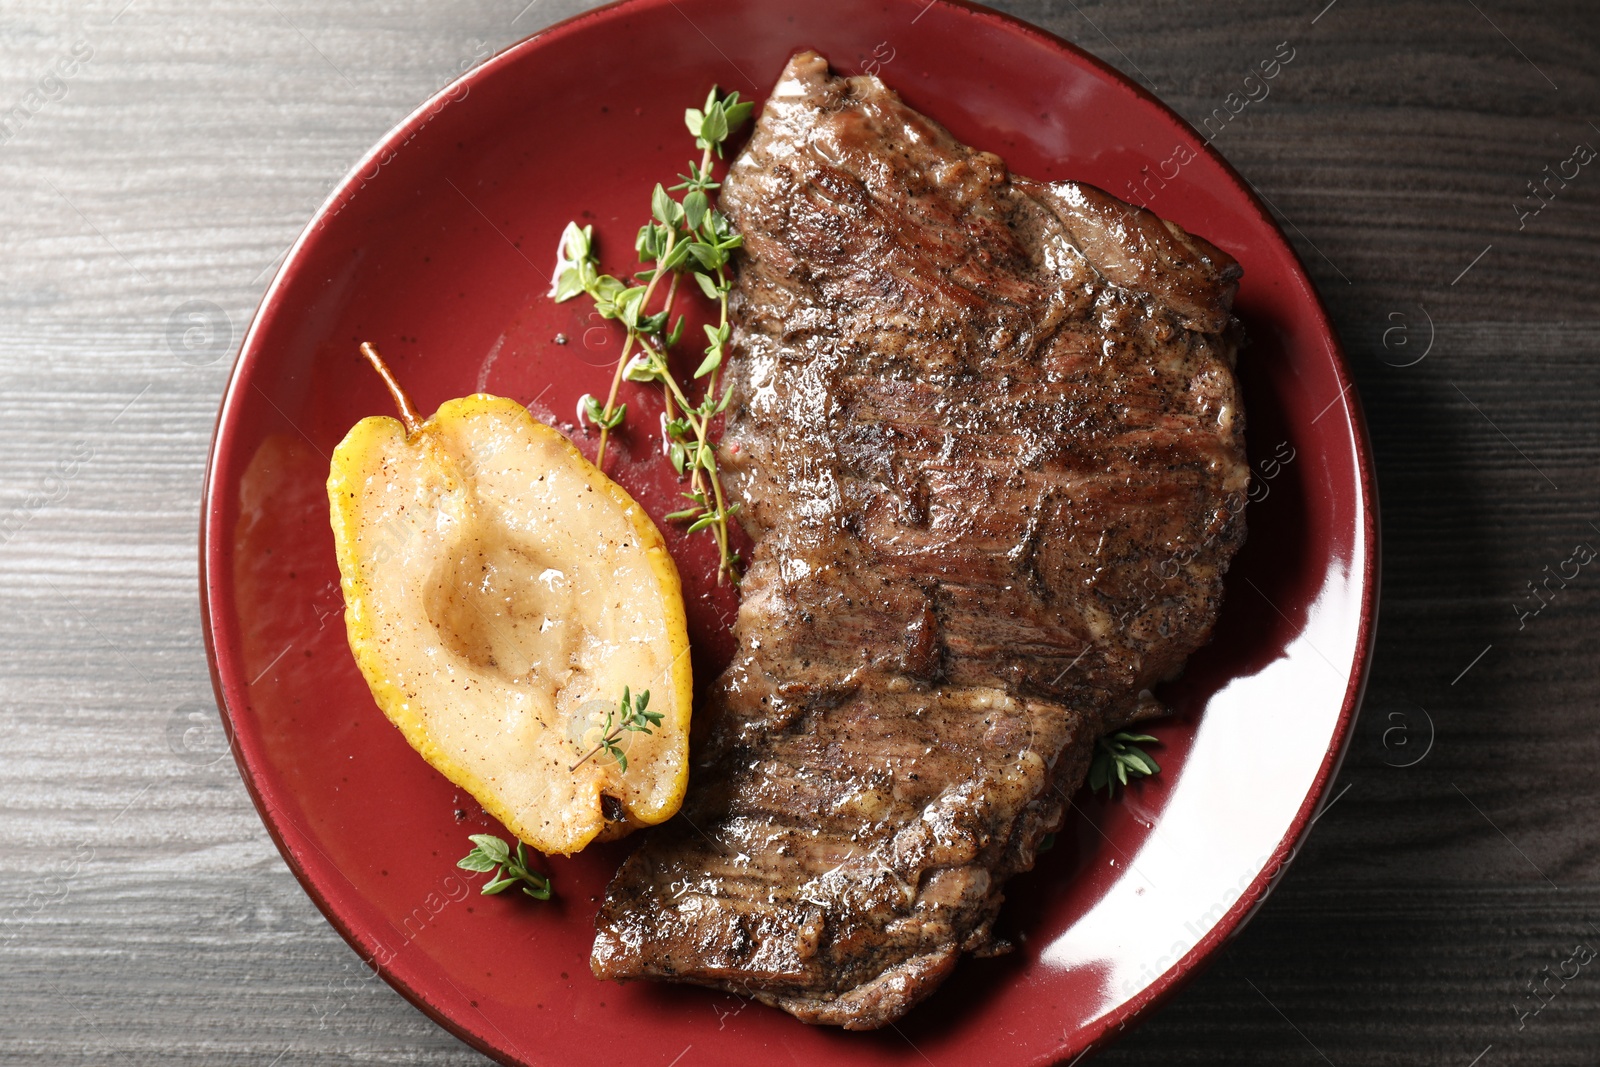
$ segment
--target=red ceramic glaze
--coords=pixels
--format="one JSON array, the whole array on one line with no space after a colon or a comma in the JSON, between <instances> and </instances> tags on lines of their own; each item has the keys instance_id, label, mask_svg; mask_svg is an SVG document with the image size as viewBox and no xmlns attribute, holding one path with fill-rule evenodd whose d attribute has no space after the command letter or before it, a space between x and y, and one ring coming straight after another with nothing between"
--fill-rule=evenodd
<instances>
[{"instance_id":1,"label":"red ceramic glaze","mask_svg":"<svg viewBox=\"0 0 1600 1067\"><path fill-rule=\"evenodd\" d=\"M1375 488L1357 400L1325 312L1287 241L1237 175L1172 112L1103 64L1050 35L986 10L924 0L855 4L837 0L638 0L571 19L500 54L420 108L353 169L292 250L248 331L219 416L206 485L201 547L203 613L215 682L245 782L289 865L333 925L395 988L465 1041L509 1063L580 1065L639 1059L664 1063L1046 1064L1101 1045L1193 972L1259 904L1285 866L1337 769L1362 690L1376 610L1378 561ZM794 50L815 47L846 73L873 68L912 104L1032 178L1084 180L1147 205L1231 252L1246 268L1236 307L1251 340L1239 359L1257 479L1248 541L1228 577L1227 602L1213 641L1163 694L1177 713L1151 727L1163 772L1110 802L1084 794L1039 869L1012 882L1002 925L1019 947L1005 958L965 961L943 989L894 1028L871 1034L815 1028L729 994L652 983L602 984L587 969L596 901L628 842L549 862L559 897L541 905L511 894L486 899L455 865L469 833L500 828L418 758L376 708L346 646L323 482L331 449L361 416L391 411L383 386L356 355L359 340L375 341L423 410L473 390L512 396L570 432L578 396L604 390L619 338L576 301L558 306L545 298L559 232L570 218L593 223L611 270L627 270L652 183L671 180L693 152L680 116L715 83L760 99ZM727 657L734 596L715 585L709 542L667 531L683 576L701 685ZM623 436L614 475L657 517L673 508L677 488L650 435ZM648 399L627 387L636 426L653 426Z\"/></svg>"}]
</instances>

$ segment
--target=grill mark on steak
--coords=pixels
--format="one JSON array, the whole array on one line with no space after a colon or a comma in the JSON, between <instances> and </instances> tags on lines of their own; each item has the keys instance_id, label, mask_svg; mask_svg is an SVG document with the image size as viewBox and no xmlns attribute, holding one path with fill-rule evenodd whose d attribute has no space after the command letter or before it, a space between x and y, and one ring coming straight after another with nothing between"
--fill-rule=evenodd
<instances>
[{"instance_id":1,"label":"grill mark on steak","mask_svg":"<svg viewBox=\"0 0 1600 1067\"><path fill-rule=\"evenodd\" d=\"M1171 224L1080 183L1043 184L1008 174L999 158L966 148L871 77L835 78L815 53L792 59L724 187L724 206L745 238L732 310L735 397L720 458L755 546L735 627L738 651L701 713L710 720L682 816L651 834L615 875L599 913L591 967L600 978L666 977L751 995L808 1021L868 1030L896 1019L943 981L962 953L1003 951L991 933L1006 878L1027 868L1084 778L1096 736L1161 711L1147 689L1176 673L1208 636L1220 605L1223 573L1244 536L1243 418L1232 369L1238 333L1229 312L1240 270L1229 256Z\"/></svg>"}]
</instances>

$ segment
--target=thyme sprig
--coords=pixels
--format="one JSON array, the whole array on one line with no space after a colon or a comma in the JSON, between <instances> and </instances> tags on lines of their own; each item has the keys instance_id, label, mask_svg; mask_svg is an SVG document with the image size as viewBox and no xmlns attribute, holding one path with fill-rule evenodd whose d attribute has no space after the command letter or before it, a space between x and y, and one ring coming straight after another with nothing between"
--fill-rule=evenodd
<instances>
[{"instance_id":1,"label":"thyme sprig","mask_svg":"<svg viewBox=\"0 0 1600 1067\"><path fill-rule=\"evenodd\" d=\"M727 303L732 287L730 256L743 242L716 205L713 157L721 158L728 137L749 118L753 105L734 92L722 97L713 86L702 108L687 108L684 121L702 155L670 190L658 183L651 196L651 219L639 229L634 246L645 269L634 274L632 286L599 270L592 227L569 223L562 235L550 296L559 303L586 294L601 317L621 321L627 332L605 402L587 393L579 403L584 418L600 428L596 465L603 464L609 433L624 423L627 405L616 402L622 380L661 386L665 410L661 424L664 451L678 474L690 482L685 496L694 505L666 517L688 523L688 532L710 531L719 549L719 577L738 582L739 557L730 547L728 521L739 505L728 505L722 487L710 423L727 409L733 393L730 387L718 395L718 376L731 334ZM670 353L683 337L684 317L672 317L682 278L690 276L703 296L717 305L717 324L704 326L706 345L692 378L701 384L699 401L692 401L670 367ZM669 280L658 304L663 279Z\"/></svg>"},{"instance_id":2,"label":"thyme sprig","mask_svg":"<svg viewBox=\"0 0 1600 1067\"><path fill-rule=\"evenodd\" d=\"M515 885L520 885L524 894L539 900L548 900L551 895L551 883L548 877L530 868L523 843L519 840L516 844L514 856L508 843L492 834L469 835L475 847L457 863L458 868L476 872L495 872L495 876L480 889L483 895L496 895Z\"/></svg>"},{"instance_id":3,"label":"thyme sprig","mask_svg":"<svg viewBox=\"0 0 1600 1067\"><path fill-rule=\"evenodd\" d=\"M1114 795L1118 783L1127 786L1130 777L1137 778L1159 773L1161 768L1152 757L1137 746L1147 743L1159 743L1155 737L1145 734L1133 734L1120 731L1112 735L1098 739L1088 777L1088 784L1093 792L1105 788L1109 795Z\"/></svg>"},{"instance_id":4,"label":"thyme sprig","mask_svg":"<svg viewBox=\"0 0 1600 1067\"><path fill-rule=\"evenodd\" d=\"M629 688L625 686L618 707L607 711L600 742L568 769L572 771L602 750L614 759L622 772L626 772L628 765L626 754L617 742L624 732L652 733L652 727L659 727L663 719L662 713L648 711L649 690L641 691L636 699L631 696Z\"/></svg>"}]
</instances>

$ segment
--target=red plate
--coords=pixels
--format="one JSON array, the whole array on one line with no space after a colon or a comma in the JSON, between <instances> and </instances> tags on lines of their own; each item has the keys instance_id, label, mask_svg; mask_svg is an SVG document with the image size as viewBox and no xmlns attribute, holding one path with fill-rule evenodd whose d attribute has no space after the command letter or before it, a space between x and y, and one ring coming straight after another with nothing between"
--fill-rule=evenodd
<instances>
[{"instance_id":1,"label":"red plate","mask_svg":"<svg viewBox=\"0 0 1600 1067\"><path fill-rule=\"evenodd\" d=\"M289 865L334 926L408 999L475 1047L514 1064L613 1064L619 1054L687 1062L1047 1064L1101 1043L1189 975L1261 902L1301 836L1337 768L1363 686L1377 598L1376 500L1364 427L1328 318L1288 243L1236 174L1170 111L1121 76L1068 44L993 12L924 0L858 5L836 0L639 0L572 19L499 55L420 108L351 172L292 250L249 329L220 413L207 480L201 547L203 607L214 678L246 784ZM614 270L625 269L653 182L672 179L693 152L680 116L715 83L761 98L791 52L813 46L846 73L868 67L968 143L999 153L1022 175L1085 180L1148 205L1231 252L1246 268L1237 306L1252 342L1240 358L1256 477L1248 543L1233 568L1217 636L1165 695L1178 714L1154 726L1164 772L1109 803L1086 795L1040 869L1013 882L1003 922L1020 944L1007 958L965 961L947 986L895 1028L868 1035L813 1027L730 995L650 983L621 986L595 981L586 967L596 901L626 842L550 863L560 898L543 906L511 894L487 899L452 865L487 819L413 753L375 707L346 647L323 484L329 452L353 423L390 403L355 351L358 340L376 341L423 410L477 389L515 397L549 420L571 423L577 396L604 387L618 339L575 302L557 306L544 298L559 232L571 217L593 222ZM702 683L727 653L732 595L716 589L705 542L667 534L684 577ZM647 435L615 474L656 516L674 508L675 488Z\"/></svg>"}]
</instances>

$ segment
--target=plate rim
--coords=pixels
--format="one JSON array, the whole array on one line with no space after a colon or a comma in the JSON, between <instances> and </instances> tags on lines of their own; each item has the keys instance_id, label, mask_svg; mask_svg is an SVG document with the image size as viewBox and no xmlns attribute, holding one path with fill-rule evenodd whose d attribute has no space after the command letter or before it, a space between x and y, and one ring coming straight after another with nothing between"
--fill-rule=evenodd
<instances>
[{"instance_id":1,"label":"plate rim","mask_svg":"<svg viewBox=\"0 0 1600 1067\"><path fill-rule=\"evenodd\" d=\"M279 818L315 848L310 837L281 812L263 790L250 763L237 744L233 708L228 700L217 651L210 587L221 550L209 537L219 489L218 459L245 370L260 357L254 346L280 291L303 269L298 259L308 241L360 187L362 176L372 163L397 148L459 90L553 38L568 35L590 22L613 18L620 10L676 7L672 0L614 0L558 21L503 48L438 89L383 134L338 180L293 242L252 313L222 392L207 455L199 510L198 587L202 634L212 686L228 745L254 807L281 857L321 914L367 966L427 1017L467 1045L499 1062L536 1066L497 1046L434 1004L427 995L375 960L380 947L349 924L300 861ZM1213 145L1201 138L1199 147L1255 212L1268 235L1299 266L1299 282L1316 316L1315 331L1326 345L1349 427L1361 504L1357 543L1362 551L1360 610L1350 675L1327 750L1304 798L1266 864L1214 927L1144 989L1074 1032L1071 1043L1052 1055L1080 1056L1169 1000L1203 970L1217 950L1253 919L1292 866L1347 755L1371 670L1381 595L1381 528L1378 490L1368 425L1347 356L1324 301L1299 254L1252 185ZM1134 79L1066 38L1005 12L968 0L929 0L934 5L977 18L1066 54L1199 136L1188 121Z\"/></svg>"}]
</instances>

